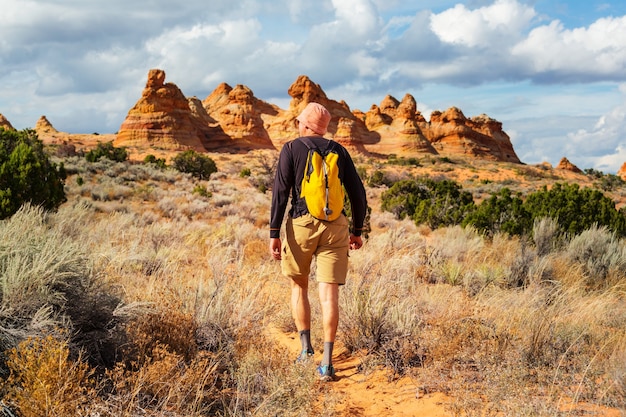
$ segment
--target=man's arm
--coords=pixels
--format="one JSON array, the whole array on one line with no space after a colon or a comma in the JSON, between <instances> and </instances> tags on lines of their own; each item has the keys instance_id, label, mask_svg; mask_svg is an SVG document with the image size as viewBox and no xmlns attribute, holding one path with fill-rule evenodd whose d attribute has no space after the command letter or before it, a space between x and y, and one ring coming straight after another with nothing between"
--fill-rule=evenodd
<instances>
[{"instance_id":1,"label":"man's arm","mask_svg":"<svg viewBox=\"0 0 626 417\"><path fill-rule=\"evenodd\" d=\"M269 248L270 256L276 260L281 260L281 248L280 231L292 187L295 180L293 170L292 156L286 144L281 150L277 166L272 192L272 202L270 216L270 239Z\"/></svg>"},{"instance_id":2,"label":"man's arm","mask_svg":"<svg viewBox=\"0 0 626 417\"><path fill-rule=\"evenodd\" d=\"M346 161L344 175L344 185L351 203L353 235L360 238L362 232L367 210L367 203L366 192L362 182L357 172L352 159L346 150ZM362 241L359 245L359 247L362 245Z\"/></svg>"}]
</instances>

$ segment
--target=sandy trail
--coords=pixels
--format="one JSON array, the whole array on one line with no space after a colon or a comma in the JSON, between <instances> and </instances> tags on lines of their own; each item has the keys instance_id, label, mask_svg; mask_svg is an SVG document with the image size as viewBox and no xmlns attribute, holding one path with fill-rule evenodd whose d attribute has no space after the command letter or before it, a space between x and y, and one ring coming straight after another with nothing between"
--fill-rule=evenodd
<instances>
[{"instance_id":1,"label":"sandy trail","mask_svg":"<svg viewBox=\"0 0 626 417\"><path fill-rule=\"evenodd\" d=\"M333 362L336 372L336 381L328 383L328 387L336 397L335 412L337 416L389 417L394 416L398 417L409 416L446 417L453 415L445 410L444 403L450 400L443 394L437 393L422 395L417 382L408 377L404 377L398 380L389 382L385 371L377 370L366 375L359 372L360 359L354 355L350 355L339 341L335 348ZM269 329L272 337L296 355L300 348L300 343L295 333L285 333L276 329ZM321 353L316 353L314 358L317 364L321 359Z\"/></svg>"}]
</instances>

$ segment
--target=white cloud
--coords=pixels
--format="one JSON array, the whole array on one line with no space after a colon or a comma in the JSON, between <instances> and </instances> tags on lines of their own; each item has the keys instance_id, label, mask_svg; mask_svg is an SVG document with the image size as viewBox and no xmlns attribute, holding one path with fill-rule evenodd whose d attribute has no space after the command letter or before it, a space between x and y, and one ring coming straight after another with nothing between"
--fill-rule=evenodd
<instances>
[{"instance_id":1,"label":"white cloud","mask_svg":"<svg viewBox=\"0 0 626 417\"><path fill-rule=\"evenodd\" d=\"M524 29L528 26L536 14L533 8L524 5L514 0L497 0L494 4L469 11L463 4L458 4L453 8L432 16L430 26L432 30L443 42L474 47L492 47L519 37Z\"/></svg>"},{"instance_id":2,"label":"white cloud","mask_svg":"<svg viewBox=\"0 0 626 417\"><path fill-rule=\"evenodd\" d=\"M580 154L581 160L586 161L589 166L593 166L601 170L615 173L626 160L626 95L623 103L616 107L606 114L600 117L594 127L588 130L582 129L568 134L569 143L568 148L570 152L574 152Z\"/></svg>"},{"instance_id":3,"label":"white cloud","mask_svg":"<svg viewBox=\"0 0 626 417\"><path fill-rule=\"evenodd\" d=\"M513 56L519 58L519 62L527 62L532 66L528 69L533 73L557 72L562 75L577 76L592 79L604 76L623 78L626 62L626 16L619 18L605 18L597 20L587 28L566 29L560 21L552 21L549 25L539 27L532 30L526 39L515 46L511 52Z\"/></svg>"},{"instance_id":4,"label":"white cloud","mask_svg":"<svg viewBox=\"0 0 626 417\"><path fill-rule=\"evenodd\" d=\"M309 0L282 0L286 4L286 8L292 21L296 22L301 25L306 26L316 24L332 15L334 9L331 0L319 0L312 2ZM280 7L283 6L279 3L275 3Z\"/></svg>"},{"instance_id":5,"label":"white cloud","mask_svg":"<svg viewBox=\"0 0 626 417\"><path fill-rule=\"evenodd\" d=\"M375 7L370 0L332 0L332 5L334 9L334 19L323 22L312 27L308 35L307 45L311 47L316 55L315 59L335 59L339 56L366 48L370 44L379 40L383 26L383 21L379 18ZM335 55L338 51L342 51L339 55Z\"/></svg>"},{"instance_id":6,"label":"white cloud","mask_svg":"<svg viewBox=\"0 0 626 417\"><path fill-rule=\"evenodd\" d=\"M336 17L346 29L359 37L363 37L367 38L372 36L377 36L382 23L379 17L376 9L372 2L368 0L331 0L335 9Z\"/></svg>"},{"instance_id":7,"label":"white cloud","mask_svg":"<svg viewBox=\"0 0 626 417\"><path fill-rule=\"evenodd\" d=\"M369 77L376 76L379 72L380 68L379 67L380 63L377 59L371 56L364 51L357 51L346 58L355 68L359 77Z\"/></svg>"},{"instance_id":8,"label":"white cloud","mask_svg":"<svg viewBox=\"0 0 626 417\"><path fill-rule=\"evenodd\" d=\"M194 94L188 91L195 85L197 89L199 83L203 83L203 89L214 88L219 82L228 81L241 71L246 64L247 57L251 56L263 43L259 35L261 28L260 23L254 19L233 21L225 21L218 24L197 24L191 27L175 27L146 42L146 49L154 66L164 69L169 80L174 82L188 94Z\"/></svg>"}]
</instances>

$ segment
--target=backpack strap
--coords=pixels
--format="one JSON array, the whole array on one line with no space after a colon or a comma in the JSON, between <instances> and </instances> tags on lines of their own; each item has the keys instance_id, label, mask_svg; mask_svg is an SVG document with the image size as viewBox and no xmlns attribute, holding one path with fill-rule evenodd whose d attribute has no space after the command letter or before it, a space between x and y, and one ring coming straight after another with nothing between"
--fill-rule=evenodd
<instances>
[{"instance_id":1,"label":"backpack strap","mask_svg":"<svg viewBox=\"0 0 626 417\"><path fill-rule=\"evenodd\" d=\"M304 137L300 137L297 139L307 147L309 151L318 149L319 148L315 145L310 137L302 136Z\"/></svg>"},{"instance_id":2,"label":"backpack strap","mask_svg":"<svg viewBox=\"0 0 626 417\"><path fill-rule=\"evenodd\" d=\"M305 136L297 138L310 150L308 151L314 151L314 150L318 152L324 157L334 148L334 144L332 140L326 139L328 141L327 146L323 149L325 150L320 149L312 140L310 137Z\"/></svg>"}]
</instances>

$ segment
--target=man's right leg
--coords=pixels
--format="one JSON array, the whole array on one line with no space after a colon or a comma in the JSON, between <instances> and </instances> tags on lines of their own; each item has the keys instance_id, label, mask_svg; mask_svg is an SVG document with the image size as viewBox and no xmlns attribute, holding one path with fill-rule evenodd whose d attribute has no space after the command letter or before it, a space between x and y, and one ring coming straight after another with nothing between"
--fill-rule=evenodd
<instances>
[{"instance_id":1,"label":"man's right leg","mask_svg":"<svg viewBox=\"0 0 626 417\"><path fill-rule=\"evenodd\" d=\"M308 296L308 279L298 280L291 280L291 300L292 316L300 337L303 352L305 356L308 354L312 355L314 352L311 342L310 334L311 324L311 317L310 304Z\"/></svg>"},{"instance_id":2,"label":"man's right leg","mask_svg":"<svg viewBox=\"0 0 626 417\"><path fill-rule=\"evenodd\" d=\"M299 332L302 346L301 356L307 357L313 354L310 337L311 321L311 315L308 290L310 267L317 244L318 227L314 219L309 214L295 218L289 217L286 224L286 241L281 262L282 271L285 276L291 277L291 304L292 314L296 327Z\"/></svg>"}]
</instances>

